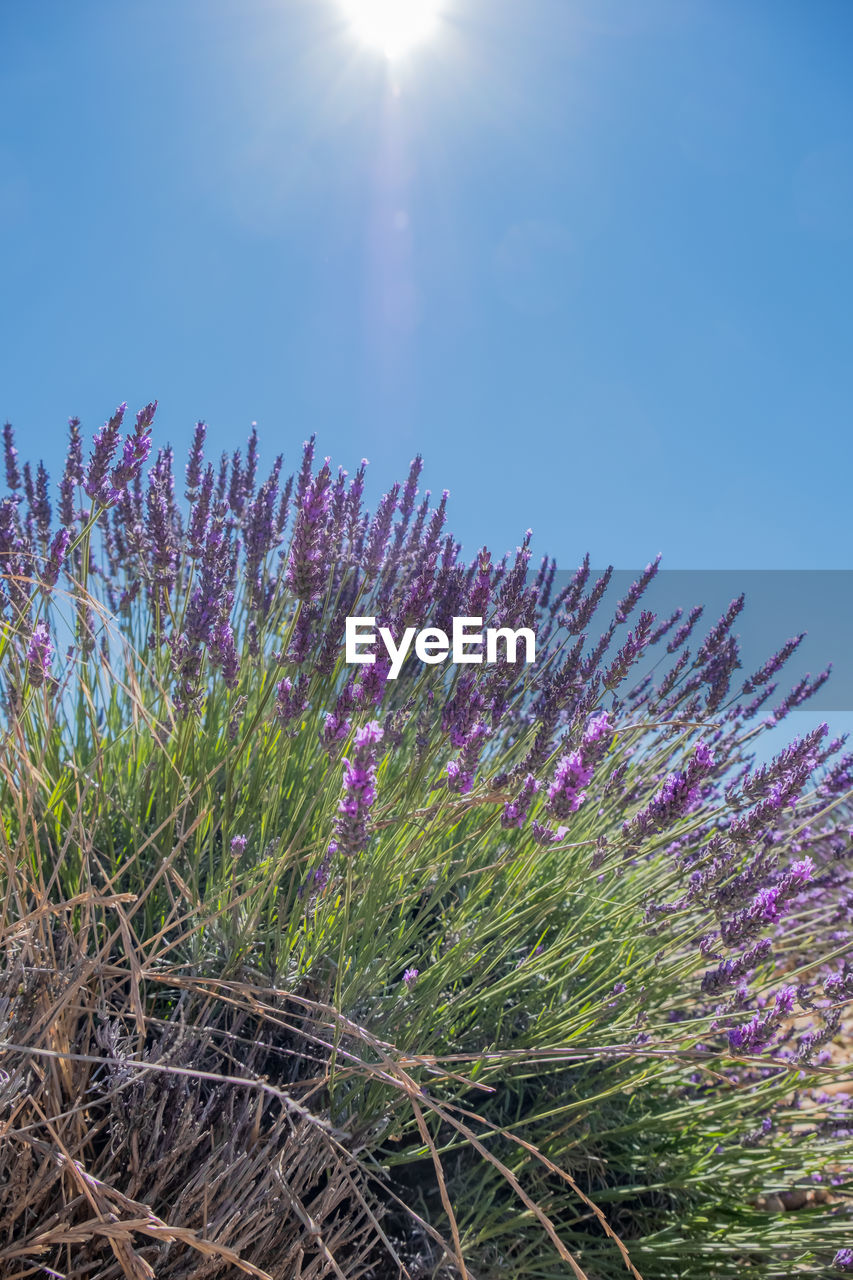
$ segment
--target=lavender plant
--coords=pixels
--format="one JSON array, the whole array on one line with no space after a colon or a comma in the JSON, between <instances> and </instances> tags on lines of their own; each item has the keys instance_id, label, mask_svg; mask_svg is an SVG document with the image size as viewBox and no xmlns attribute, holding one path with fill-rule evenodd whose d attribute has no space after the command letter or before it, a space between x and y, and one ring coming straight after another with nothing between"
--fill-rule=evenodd
<instances>
[{"instance_id":1,"label":"lavender plant","mask_svg":"<svg viewBox=\"0 0 853 1280\"><path fill-rule=\"evenodd\" d=\"M152 452L153 403L125 436L125 405L99 431L86 466L78 421L72 419L54 523L47 469L19 465L11 427L3 434L8 494L0 503L4 951L0 1263L70 1275L266 1275L691 1277L827 1275L849 1268L852 1081L841 1038L853 987L850 959L851 757L821 724L762 766L755 763L759 737L819 688L827 673L778 694L776 678L798 643L794 639L744 680L734 629L743 597L701 636L701 607L661 620L638 608L658 565L650 564L596 635L610 574L592 582L589 558L562 582L551 559L532 569L530 539L498 563L484 547L469 563L445 526L448 495L418 497L421 460L368 511L363 464L352 478L306 444L297 474L284 481L281 457L262 479L255 431L245 449L209 462L200 422L180 482L171 447ZM492 627L536 631L537 662L461 666L406 660L396 680L385 657L354 667L344 662L344 619L369 615L395 635L469 615Z\"/></svg>"}]
</instances>

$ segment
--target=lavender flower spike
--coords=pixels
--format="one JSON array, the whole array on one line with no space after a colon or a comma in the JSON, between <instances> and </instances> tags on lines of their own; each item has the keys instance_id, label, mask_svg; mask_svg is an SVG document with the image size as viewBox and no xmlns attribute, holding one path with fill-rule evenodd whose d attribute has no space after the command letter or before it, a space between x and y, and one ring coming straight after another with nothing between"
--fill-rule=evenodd
<instances>
[{"instance_id":1,"label":"lavender flower spike","mask_svg":"<svg viewBox=\"0 0 853 1280\"><path fill-rule=\"evenodd\" d=\"M763 1014L756 1013L748 1023L730 1029L728 1033L729 1047L735 1053L753 1053L767 1046L776 1036L780 1023L791 1015L796 993L794 987L785 987L776 993L775 1005Z\"/></svg>"},{"instance_id":2,"label":"lavender flower spike","mask_svg":"<svg viewBox=\"0 0 853 1280\"><path fill-rule=\"evenodd\" d=\"M42 580L45 586L50 587L55 586L58 580L61 568L68 550L71 540L71 536L67 528L61 527L54 536L51 543L49 554L42 575Z\"/></svg>"},{"instance_id":3,"label":"lavender flower spike","mask_svg":"<svg viewBox=\"0 0 853 1280\"><path fill-rule=\"evenodd\" d=\"M33 687L41 687L50 674L50 666L53 650L53 646L47 626L43 623L38 623L33 630L26 653L30 682Z\"/></svg>"},{"instance_id":4,"label":"lavender flower spike","mask_svg":"<svg viewBox=\"0 0 853 1280\"><path fill-rule=\"evenodd\" d=\"M376 721L367 724L356 732L351 759L344 758L343 794L338 807L339 815L336 821L336 838L339 850L345 854L352 855L366 848L369 838L369 812L375 800L376 794L375 782L377 759L377 747L383 736L383 730Z\"/></svg>"},{"instance_id":5,"label":"lavender flower spike","mask_svg":"<svg viewBox=\"0 0 853 1280\"><path fill-rule=\"evenodd\" d=\"M586 798L585 788L592 778L595 765L605 752L612 738L613 731L607 713L603 712L589 721L579 748L562 757L557 765L553 782L548 791L547 809L550 814L558 819L565 819L582 805Z\"/></svg>"},{"instance_id":6,"label":"lavender flower spike","mask_svg":"<svg viewBox=\"0 0 853 1280\"><path fill-rule=\"evenodd\" d=\"M532 774L528 774L519 793L513 801L505 803L501 817L501 826L506 829L522 827L526 822L530 805L535 794L540 788L540 784Z\"/></svg>"},{"instance_id":7,"label":"lavender flower spike","mask_svg":"<svg viewBox=\"0 0 853 1280\"><path fill-rule=\"evenodd\" d=\"M76 486L82 483L83 476L82 449L78 419L72 417L69 421L69 446L63 476L59 486L60 494L59 512L61 521L70 528L75 524L76 516L74 497Z\"/></svg>"},{"instance_id":8,"label":"lavender flower spike","mask_svg":"<svg viewBox=\"0 0 853 1280\"><path fill-rule=\"evenodd\" d=\"M468 794L473 789L477 765L486 741L491 734L485 722L478 721L471 729L462 743L458 759L449 761L446 767L449 790L460 795Z\"/></svg>"},{"instance_id":9,"label":"lavender flower spike","mask_svg":"<svg viewBox=\"0 0 853 1280\"><path fill-rule=\"evenodd\" d=\"M194 499L201 484L203 472L203 455L207 426L203 421L198 421L196 426L189 458L185 468L186 482L185 496L190 502Z\"/></svg>"},{"instance_id":10,"label":"lavender flower spike","mask_svg":"<svg viewBox=\"0 0 853 1280\"><path fill-rule=\"evenodd\" d=\"M14 444L14 434L11 422L5 422L3 429L5 463L7 486L12 493L21 489L21 477L17 462L18 452Z\"/></svg>"},{"instance_id":11,"label":"lavender flower spike","mask_svg":"<svg viewBox=\"0 0 853 1280\"><path fill-rule=\"evenodd\" d=\"M155 400L144 407L136 416L137 423L135 432L126 438L121 460L112 472L111 479L113 490L111 497L114 501L133 481L141 471L150 454L151 446L150 431L157 405Z\"/></svg>"},{"instance_id":12,"label":"lavender flower spike","mask_svg":"<svg viewBox=\"0 0 853 1280\"><path fill-rule=\"evenodd\" d=\"M714 758L706 743L699 741L696 748L683 773L673 772L666 779L662 787L655 794L644 809L639 812L632 821L623 824L623 831L627 837L635 839L662 830L688 813L699 798L700 784L713 767Z\"/></svg>"},{"instance_id":13,"label":"lavender flower spike","mask_svg":"<svg viewBox=\"0 0 853 1280\"><path fill-rule=\"evenodd\" d=\"M306 481L305 493L299 504L287 572L287 582L294 595L306 601L317 598L322 592L328 578L330 550L327 535L327 520L330 497L331 476L328 458L315 479Z\"/></svg>"},{"instance_id":14,"label":"lavender flower spike","mask_svg":"<svg viewBox=\"0 0 853 1280\"><path fill-rule=\"evenodd\" d=\"M282 725L286 726L301 716L307 705L304 694L305 686L304 678L300 676L294 684L288 676L276 685L275 708L276 717Z\"/></svg>"},{"instance_id":15,"label":"lavender flower spike","mask_svg":"<svg viewBox=\"0 0 853 1280\"><path fill-rule=\"evenodd\" d=\"M51 506L48 495L49 480L48 475L43 463L40 460L37 470L33 499L31 503L31 507L39 538L43 547L50 540L51 513Z\"/></svg>"},{"instance_id":16,"label":"lavender flower spike","mask_svg":"<svg viewBox=\"0 0 853 1280\"><path fill-rule=\"evenodd\" d=\"M121 427L127 405L123 402L101 430L95 436L89 465L83 478L83 488L89 498L96 502L104 505L112 501L113 493L108 477L110 466L119 444Z\"/></svg>"},{"instance_id":17,"label":"lavender flower spike","mask_svg":"<svg viewBox=\"0 0 853 1280\"><path fill-rule=\"evenodd\" d=\"M399 493L399 485L395 484L382 499L370 529L364 559L364 571L368 582L375 578L385 558L387 545Z\"/></svg>"}]
</instances>

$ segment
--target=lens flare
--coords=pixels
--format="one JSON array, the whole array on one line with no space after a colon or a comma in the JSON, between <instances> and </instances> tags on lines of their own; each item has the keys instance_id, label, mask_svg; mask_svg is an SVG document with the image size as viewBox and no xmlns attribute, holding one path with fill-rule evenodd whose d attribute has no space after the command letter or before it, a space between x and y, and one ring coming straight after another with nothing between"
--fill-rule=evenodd
<instances>
[{"instance_id":1,"label":"lens flare","mask_svg":"<svg viewBox=\"0 0 853 1280\"><path fill-rule=\"evenodd\" d=\"M430 36L437 25L438 11L438 0L342 0L344 10L356 34L362 41L382 49L388 59L395 59Z\"/></svg>"}]
</instances>

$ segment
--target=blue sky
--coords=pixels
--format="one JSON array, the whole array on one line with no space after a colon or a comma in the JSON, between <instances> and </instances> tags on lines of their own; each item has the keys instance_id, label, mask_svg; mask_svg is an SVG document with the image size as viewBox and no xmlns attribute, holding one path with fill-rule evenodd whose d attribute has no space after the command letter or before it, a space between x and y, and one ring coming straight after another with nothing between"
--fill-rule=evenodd
<instances>
[{"instance_id":1,"label":"blue sky","mask_svg":"<svg viewBox=\"0 0 853 1280\"><path fill-rule=\"evenodd\" d=\"M161 400L158 434L183 449L197 417L208 420L213 449L236 446L256 419L268 456L282 449L294 462L302 439L316 430L321 451L351 469L367 455L375 491L403 474L414 451L425 453L427 485L451 490L451 525L471 551L485 541L499 554L533 526L536 548L571 566L587 548L597 564L638 567L660 550L673 568L850 568L853 237L853 6L844 1L718 0L446 0L438 35L394 67L355 40L336 0L34 0L0 6L0 330L0 415L16 424L24 452L43 453L55 469L69 414L94 430L119 401Z\"/></svg>"}]
</instances>

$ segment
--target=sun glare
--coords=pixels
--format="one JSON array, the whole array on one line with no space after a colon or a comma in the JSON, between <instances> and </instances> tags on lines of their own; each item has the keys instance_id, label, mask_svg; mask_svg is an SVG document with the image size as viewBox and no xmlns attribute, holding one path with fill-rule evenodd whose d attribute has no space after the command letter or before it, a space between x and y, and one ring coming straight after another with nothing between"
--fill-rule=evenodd
<instances>
[{"instance_id":1,"label":"sun glare","mask_svg":"<svg viewBox=\"0 0 853 1280\"><path fill-rule=\"evenodd\" d=\"M437 25L438 9L437 0L342 0L344 8L355 32L361 40L382 49L388 59L395 59L429 36Z\"/></svg>"}]
</instances>

